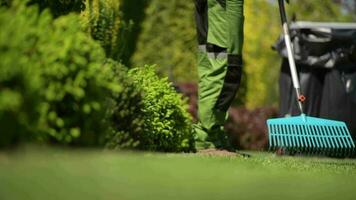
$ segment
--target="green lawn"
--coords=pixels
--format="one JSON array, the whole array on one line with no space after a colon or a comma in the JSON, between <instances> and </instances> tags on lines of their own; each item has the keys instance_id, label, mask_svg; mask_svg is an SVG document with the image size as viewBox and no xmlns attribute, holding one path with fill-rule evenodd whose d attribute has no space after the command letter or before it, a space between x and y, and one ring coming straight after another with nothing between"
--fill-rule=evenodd
<instances>
[{"instance_id":1,"label":"green lawn","mask_svg":"<svg viewBox=\"0 0 356 200\"><path fill-rule=\"evenodd\" d=\"M96 150L66 150L37 147L31 147L9 153L0 152L0 200L43 200L66 199L145 200L171 200L202 199L206 200L235 199L282 199L286 200L297 199L356 199L356 160L337 160L321 158L277 157L272 154L262 153L253 153L253 158L204 156L193 154L163 154L145 153L111 152Z\"/></svg>"}]
</instances>

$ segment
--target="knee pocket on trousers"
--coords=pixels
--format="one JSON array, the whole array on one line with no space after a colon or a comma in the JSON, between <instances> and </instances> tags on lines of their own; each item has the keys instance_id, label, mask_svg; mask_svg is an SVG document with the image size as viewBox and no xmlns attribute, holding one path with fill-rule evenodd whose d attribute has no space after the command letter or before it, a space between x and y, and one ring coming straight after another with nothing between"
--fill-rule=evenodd
<instances>
[{"instance_id":1,"label":"knee pocket on trousers","mask_svg":"<svg viewBox=\"0 0 356 200\"><path fill-rule=\"evenodd\" d=\"M227 111L234 99L238 89L239 88L242 76L242 59L241 55L229 54L228 56L228 60L227 71L225 77L223 86L220 94L215 106L216 109L222 111Z\"/></svg>"}]
</instances>

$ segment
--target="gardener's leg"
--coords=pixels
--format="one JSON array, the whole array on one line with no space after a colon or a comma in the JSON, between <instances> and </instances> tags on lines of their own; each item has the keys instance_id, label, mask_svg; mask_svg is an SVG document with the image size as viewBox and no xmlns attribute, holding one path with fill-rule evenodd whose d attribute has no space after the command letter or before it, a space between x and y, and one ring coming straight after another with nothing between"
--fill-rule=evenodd
<instances>
[{"instance_id":1,"label":"gardener's leg","mask_svg":"<svg viewBox=\"0 0 356 200\"><path fill-rule=\"evenodd\" d=\"M244 0L226 0L226 28L227 26L226 34L226 38L227 64L228 65L224 66L226 72L223 85L215 107L216 109L221 111L226 112L230 106L235 96L240 85L241 78L242 74L242 50L244 38L243 28L244 22L243 8Z\"/></svg>"},{"instance_id":2,"label":"gardener's leg","mask_svg":"<svg viewBox=\"0 0 356 200\"><path fill-rule=\"evenodd\" d=\"M200 103L201 97L201 91L203 91L205 87L204 83L208 73L211 68L211 65L208 58L206 46L207 46L208 22L208 0L195 0L196 12L196 20L197 34L199 46L198 51L198 58L197 56L198 61L199 89L199 107L201 107ZM208 135L207 129L203 127L202 123L200 123L195 125L196 137L196 147L198 150L201 149L211 148L216 147L212 143L207 141ZM201 115L200 112L199 110L199 115Z\"/></svg>"},{"instance_id":3,"label":"gardener's leg","mask_svg":"<svg viewBox=\"0 0 356 200\"><path fill-rule=\"evenodd\" d=\"M200 47L198 68L199 80L199 115L200 123L197 128L198 132L204 132L209 134L208 140L214 142L216 147L223 147L227 144L226 137L223 131L223 126L226 120L227 115L227 111L235 95L238 88L241 76L241 61L243 18L243 0L196 0L208 7L197 9L198 34ZM204 24L199 27L199 22ZM201 13L207 13L207 16Z\"/></svg>"}]
</instances>

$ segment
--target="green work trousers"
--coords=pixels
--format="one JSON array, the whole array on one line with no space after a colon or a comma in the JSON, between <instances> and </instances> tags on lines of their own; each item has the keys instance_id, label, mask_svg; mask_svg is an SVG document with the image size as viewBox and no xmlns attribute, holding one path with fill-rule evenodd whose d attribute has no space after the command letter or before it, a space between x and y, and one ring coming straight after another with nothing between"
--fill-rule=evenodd
<instances>
[{"instance_id":1,"label":"green work trousers","mask_svg":"<svg viewBox=\"0 0 356 200\"><path fill-rule=\"evenodd\" d=\"M244 0L196 0L196 21L199 47L198 54L198 67L199 83L198 94L199 98L198 103L199 110L198 113L200 123L197 125L196 129L200 137L206 137L208 138L217 132L223 132L223 126L227 117L227 112L231 104L234 99L240 84L242 72L243 27L244 21L243 8Z\"/></svg>"}]
</instances>

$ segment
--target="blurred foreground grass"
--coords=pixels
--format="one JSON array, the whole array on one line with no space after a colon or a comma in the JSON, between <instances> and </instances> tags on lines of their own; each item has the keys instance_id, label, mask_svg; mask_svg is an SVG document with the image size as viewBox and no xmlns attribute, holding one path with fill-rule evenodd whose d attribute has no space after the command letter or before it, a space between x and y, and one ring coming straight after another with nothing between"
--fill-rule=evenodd
<instances>
[{"instance_id":1,"label":"blurred foreground grass","mask_svg":"<svg viewBox=\"0 0 356 200\"><path fill-rule=\"evenodd\" d=\"M227 199L351 199L356 199L356 160L338 160L321 158L279 157L265 153L253 153L253 158L229 157L216 157L193 154L166 154L119 152L111 152L95 150L75 150L57 149L42 147L28 147L12 152L0 152L0 200L8 200L77 199L134 200L143 199L147 200L200 199L208 200Z\"/></svg>"}]
</instances>

